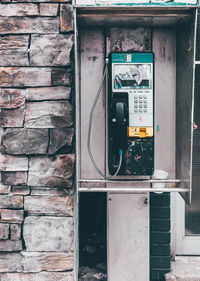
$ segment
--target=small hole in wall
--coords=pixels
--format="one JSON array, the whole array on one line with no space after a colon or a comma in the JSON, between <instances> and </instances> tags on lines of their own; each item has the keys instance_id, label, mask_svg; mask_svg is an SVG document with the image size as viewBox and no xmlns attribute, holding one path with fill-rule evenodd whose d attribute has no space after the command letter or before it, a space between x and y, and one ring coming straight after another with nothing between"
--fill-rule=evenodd
<instances>
[{"instance_id":1,"label":"small hole in wall","mask_svg":"<svg viewBox=\"0 0 200 281\"><path fill-rule=\"evenodd\" d=\"M107 216L107 197L106 193L80 193L79 210L79 281L107 281Z\"/></svg>"}]
</instances>

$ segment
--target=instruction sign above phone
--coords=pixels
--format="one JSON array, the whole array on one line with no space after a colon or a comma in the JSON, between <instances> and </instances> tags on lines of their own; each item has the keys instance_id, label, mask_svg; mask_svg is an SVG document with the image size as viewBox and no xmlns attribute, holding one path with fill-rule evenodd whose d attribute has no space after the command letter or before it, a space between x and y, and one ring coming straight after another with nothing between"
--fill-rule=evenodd
<instances>
[{"instance_id":1,"label":"instruction sign above phone","mask_svg":"<svg viewBox=\"0 0 200 281\"><path fill-rule=\"evenodd\" d=\"M173 6L179 6L192 5L196 5L198 4L198 0L75 0L76 5L79 6L104 6L123 5L131 6L134 5L146 5Z\"/></svg>"}]
</instances>

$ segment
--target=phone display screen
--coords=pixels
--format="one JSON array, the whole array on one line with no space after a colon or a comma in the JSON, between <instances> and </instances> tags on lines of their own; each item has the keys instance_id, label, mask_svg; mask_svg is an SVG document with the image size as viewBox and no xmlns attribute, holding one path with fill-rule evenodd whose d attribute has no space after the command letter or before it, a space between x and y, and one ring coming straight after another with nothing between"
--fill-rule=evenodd
<instances>
[{"instance_id":1,"label":"phone display screen","mask_svg":"<svg viewBox=\"0 0 200 281\"><path fill-rule=\"evenodd\" d=\"M148 89L152 88L152 83L151 78L152 80L151 69L151 64L114 64L113 75L113 89Z\"/></svg>"}]
</instances>

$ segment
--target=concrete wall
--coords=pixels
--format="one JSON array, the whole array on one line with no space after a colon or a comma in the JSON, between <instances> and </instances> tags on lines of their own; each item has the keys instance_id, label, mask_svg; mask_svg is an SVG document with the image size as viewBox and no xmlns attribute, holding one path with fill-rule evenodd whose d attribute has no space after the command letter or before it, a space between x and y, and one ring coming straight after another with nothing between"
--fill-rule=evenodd
<instances>
[{"instance_id":1,"label":"concrete wall","mask_svg":"<svg viewBox=\"0 0 200 281\"><path fill-rule=\"evenodd\" d=\"M73 18L71 1L65 0L51 1L35 1L2 0L0 6L0 106L1 110L0 121L1 152L0 157L1 180L0 193L0 281L7 281L36 281L73 280L73 197L74 189L73 182L74 160L75 160L73 142L73 100L74 90L72 86L73 76Z\"/></svg>"}]
</instances>

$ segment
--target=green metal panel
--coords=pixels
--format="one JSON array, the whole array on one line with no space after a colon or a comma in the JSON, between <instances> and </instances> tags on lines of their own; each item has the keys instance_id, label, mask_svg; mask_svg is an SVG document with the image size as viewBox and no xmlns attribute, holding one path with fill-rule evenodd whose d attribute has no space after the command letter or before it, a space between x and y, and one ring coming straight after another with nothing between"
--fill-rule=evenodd
<instances>
[{"instance_id":1,"label":"green metal panel","mask_svg":"<svg viewBox=\"0 0 200 281\"><path fill-rule=\"evenodd\" d=\"M131 56L131 61L128 62L132 63L153 63L153 54L151 53L132 53ZM128 53L112 53L111 57L112 59L112 63L128 63L126 58L127 54Z\"/></svg>"},{"instance_id":2,"label":"green metal panel","mask_svg":"<svg viewBox=\"0 0 200 281\"><path fill-rule=\"evenodd\" d=\"M199 1L197 0L140 0L142 1L136 0L75 0L77 6L122 6L136 6L134 5L141 6L165 6L163 7L170 6L185 6L190 5L194 6L198 4Z\"/></svg>"}]
</instances>

